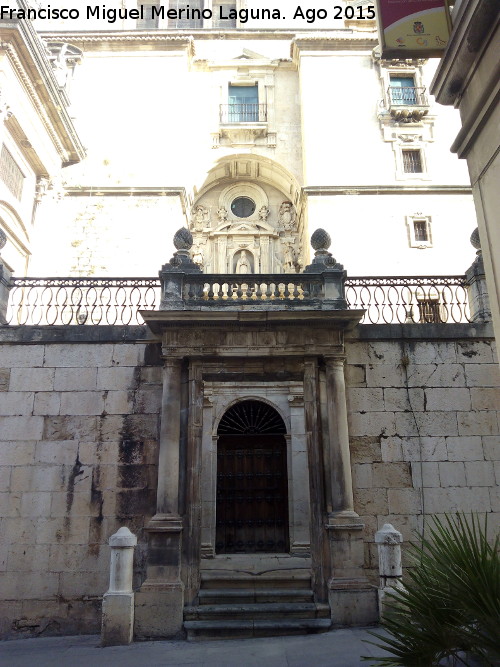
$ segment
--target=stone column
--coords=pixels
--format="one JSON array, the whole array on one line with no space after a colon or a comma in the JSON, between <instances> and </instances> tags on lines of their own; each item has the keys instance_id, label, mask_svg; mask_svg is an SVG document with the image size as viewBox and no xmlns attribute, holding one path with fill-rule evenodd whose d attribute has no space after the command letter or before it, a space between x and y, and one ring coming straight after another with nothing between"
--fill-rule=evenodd
<instances>
[{"instance_id":1,"label":"stone column","mask_svg":"<svg viewBox=\"0 0 500 667\"><path fill-rule=\"evenodd\" d=\"M330 468L330 479L326 481L331 485L332 511L334 517L358 517L354 510L348 427L345 380L344 375L344 358L325 357L326 369L327 403L329 438Z\"/></svg>"},{"instance_id":2,"label":"stone column","mask_svg":"<svg viewBox=\"0 0 500 667\"><path fill-rule=\"evenodd\" d=\"M402 534L398 531L390 524L385 524L375 535L375 541L378 547L379 563L380 584L379 591L379 606L380 616L383 616L385 609L385 598L387 593L393 592L402 584L402 572L401 545L403 539Z\"/></svg>"},{"instance_id":3,"label":"stone column","mask_svg":"<svg viewBox=\"0 0 500 667\"><path fill-rule=\"evenodd\" d=\"M129 644L133 638L134 610L134 594L132 589L134 548L137 544L137 539L127 527L121 527L109 540L111 551L110 578L109 590L103 595L102 613L101 646L111 646Z\"/></svg>"},{"instance_id":4,"label":"stone column","mask_svg":"<svg viewBox=\"0 0 500 667\"><path fill-rule=\"evenodd\" d=\"M181 407L181 379L182 359L170 358L165 360L164 370L158 471L157 512L146 527L148 534L148 554L147 577L136 597L136 636L143 638L175 637L182 632L184 597L184 589L181 579L181 537L183 525L179 510L180 449Z\"/></svg>"},{"instance_id":5,"label":"stone column","mask_svg":"<svg viewBox=\"0 0 500 667\"><path fill-rule=\"evenodd\" d=\"M356 625L372 623L378 619L376 589L370 585L363 573L364 557L363 525L354 509L347 412L346 393L343 357L325 357L328 436L324 445L329 447L329 455L330 469L326 471L325 483L330 485L330 493L332 504L332 510L327 519L326 528L329 536L331 569L332 575L328 582L330 607L333 621L335 625Z\"/></svg>"},{"instance_id":6,"label":"stone column","mask_svg":"<svg viewBox=\"0 0 500 667\"><path fill-rule=\"evenodd\" d=\"M478 252L475 260L465 274L467 285L469 303L471 320L474 322L490 322L492 318L491 309L487 288L483 257L480 246L478 229L476 228L471 237L471 242Z\"/></svg>"}]
</instances>

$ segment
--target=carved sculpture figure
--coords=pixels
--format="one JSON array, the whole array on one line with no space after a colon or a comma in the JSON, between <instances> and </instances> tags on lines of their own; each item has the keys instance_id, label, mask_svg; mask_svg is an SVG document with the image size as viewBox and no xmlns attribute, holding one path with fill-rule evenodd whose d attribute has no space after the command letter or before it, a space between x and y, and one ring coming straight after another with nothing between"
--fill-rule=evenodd
<instances>
[{"instance_id":1,"label":"carved sculpture figure","mask_svg":"<svg viewBox=\"0 0 500 667\"><path fill-rule=\"evenodd\" d=\"M194 208L192 215L192 223L196 231L202 231L204 226L208 221L208 211L204 206L199 205Z\"/></svg>"},{"instance_id":2,"label":"carved sculpture figure","mask_svg":"<svg viewBox=\"0 0 500 667\"><path fill-rule=\"evenodd\" d=\"M222 207L218 209L217 213L220 223L223 223L227 221L228 216L228 212L226 208Z\"/></svg>"},{"instance_id":3,"label":"carved sculpture figure","mask_svg":"<svg viewBox=\"0 0 500 667\"><path fill-rule=\"evenodd\" d=\"M292 203L288 201L284 201L281 205L279 212L279 219L278 217L279 228L286 231L290 231L295 226L296 220L296 215L294 207Z\"/></svg>"},{"instance_id":4,"label":"carved sculpture figure","mask_svg":"<svg viewBox=\"0 0 500 667\"><path fill-rule=\"evenodd\" d=\"M294 269L296 261L295 257L295 253L293 247L289 244L285 247L284 254L284 263L285 269Z\"/></svg>"},{"instance_id":5,"label":"carved sculpture figure","mask_svg":"<svg viewBox=\"0 0 500 667\"><path fill-rule=\"evenodd\" d=\"M241 274L247 274L251 272L251 267L250 262L245 250L242 250L239 258L236 265L236 273Z\"/></svg>"},{"instance_id":6,"label":"carved sculpture figure","mask_svg":"<svg viewBox=\"0 0 500 667\"><path fill-rule=\"evenodd\" d=\"M266 222L270 212L269 208L266 206L262 206L259 211L259 220Z\"/></svg>"},{"instance_id":7,"label":"carved sculpture figure","mask_svg":"<svg viewBox=\"0 0 500 667\"><path fill-rule=\"evenodd\" d=\"M197 245L194 249L192 258L193 262L201 268L203 265L203 254L201 249L199 245Z\"/></svg>"}]
</instances>

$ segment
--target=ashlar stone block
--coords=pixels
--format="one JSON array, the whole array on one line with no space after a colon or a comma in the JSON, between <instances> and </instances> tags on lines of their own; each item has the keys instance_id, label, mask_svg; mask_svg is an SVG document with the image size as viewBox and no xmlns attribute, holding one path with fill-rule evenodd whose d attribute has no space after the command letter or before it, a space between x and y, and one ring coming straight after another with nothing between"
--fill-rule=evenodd
<instances>
[{"instance_id":1,"label":"ashlar stone block","mask_svg":"<svg viewBox=\"0 0 500 667\"><path fill-rule=\"evenodd\" d=\"M451 461L465 461L484 460L482 441L481 437L477 436L472 436L468 437L450 437L446 438L446 445L448 453L448 459Z\"/></svg>"},{"instance_id":2,"label":"ashlar stone block","mask_svg":"<svg viewBox=\"0 0 500 667\"><path fill-rule=\"evenodd\" d=\"M34 398L35 394L32 392L20 392L13 391L9 392L0 392L0 415L5 416L31 415L33 411Z\"/></svg>"},{"instance_id":3,"label":"ashlar stone block","mask_svg":"<svg viewBox=\"0 0 500 667\"><path fill-rule=\"evenodd\" d=\"M488 411L482 411L478 412L461 412L457 413L458 429L458 435L495 435L499 433L499 428L497 414L496 412Z\"/></svg>"},{"instance_id":4,"label":"ashlar stone block","mask_svg":"<svg viewBox=\"0 0 500 667\"><path fill-rule=\"evenodd\" d=\"M47 345L45 350L44 367L59 368L100 368L112 366L113 345L105 344L88 344L82 343L77 345L61 344L53 344Z\"/></svg>"},{"instance_id":5,"label":"ashlar stone block","mask_svg":"<svg viewBox=\"0 0 500 667\"><path fill-rule=\"evenodd\" d=\"M10 379L10 391L30 392L31 391L52 391L54 387L54 378L55 370L47 368L12 368Z\"/></svg>"},{"instance_id":6,"label":"ashlar stone block","mask_svg":"<svg viewBox=\"0 0 500 667\"><path fill-rule=\"evenodd\" d=\"M468 486L473 487L495 486L496 483L494 471L494 464L489 461L473 461L465 463L465 471Z\"/></svg>"},{"instance_id":7,"label":"ashlar stone block","mask_svg":"<svg viewBox=\"0 0 500 667\"><path fill-rule=\"evenodd\" d=\"M432 488L440 486L439 463L432 461L424 461L422 462L415 462L411 463L411 470L413 487L417 489L428 487Z\"/></svg>"},{"instance_id":8,"label":"ashlar stone block","mask_svg":"<svg viewBox=\"0 0 500 667\"><path fill-rule=\"evenodd\" d=\"M426 402L426 410L452 411L467 411L471 409L471 402L469 389L465 388L431 388L425 390Z\"/></svg>"},{"instance_id":9,"label":"ashlar stone block","mask_svg":"<svg viewBox=\"0 0 500 667\"><path fill-rule=\"evenodd\" d=\"M443 462L439 463L439 469L441 485L443 487L451 487L466 486L467 484L465 472L465 467L464 463L456 461L457 462Z\"/></svg>"}]
</instances>

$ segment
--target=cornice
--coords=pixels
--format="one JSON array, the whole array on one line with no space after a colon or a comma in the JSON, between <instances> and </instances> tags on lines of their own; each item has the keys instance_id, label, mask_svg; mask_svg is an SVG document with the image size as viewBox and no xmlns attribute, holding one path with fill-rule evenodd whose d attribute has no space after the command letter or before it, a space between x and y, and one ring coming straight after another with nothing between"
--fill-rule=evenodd
<instances>
[{"instance_id":1,"label":"cornice","mask_svg":"<svg viewBox=\"0 0 500 667\"><path fill-rule=\"evenodd\" d=\"M294 61L298 60L301 54L305 53L347 51L362 51L366 50L371 52L378 45L378 36L375 34L365 34L361 35L349 29L335 31L330 34L321 33L305 34L300 34L296 35L291 44L291 56Z\"/></svg>"},{"instance_id":2,"label":"cornice","mask_svg":"<svg viewBox=\"0 0 500 667\"><path fill-rule=\"evenodd\" d=\"M143 51L145 47L152 51L186 51L189 57L195 57L194 39L191 34L174 34L170 32L158 30L154 32L128 31L89 32L85 31L40 33L41 38L47 42L57 40L77 46L85 52L94 51L101 51L106 47L111 51L125 51L135 47Z\"/></svg>"},{"instance_id":3,"label":"cornice","mask_svg":"<svg viewBox=\"0 0 500 667\"><path fill-rule=\"evenodd\" d=\"M184 214L189 207L188 197L185 188L181 186L177 187L160 186L156 187L113 186L83 185L68 185L64 187L64 192L66 196L81 197L87 197L91 196L96 197L126 197L179 197L180 199Z\"/></svg>"},{"instance_id":4,"label":"cornice","mask_svg":"<svg viewBox=\"0 0 500 667\"><path fill-rule=\"evenodd\" d=\"M49 136L63 164L72 164L81 160L85 156L85 152L67 111L68 100L65 94L60 89L56 81L43 44L31 26L30 22L13 21L11 22L0 22L0 47L5 53L12 67L19 77Z\"/></svg>"},{"instance_id":5,"label":"cornice","mask_svg":"<svg viewBox=\"0 0 500 667\"><path fill-rule=\"evenodd\" d=\"M305 194L309 196L319 196L330 195L334 196L341 195L407 195L411 194L428 195L468 195L472 194L472 187L464 185L368 185L358 186L360 185L339 185L337 186L306 186L304 189Z\"/></svg>"},{"instance_id":6,"label":"cornice","mask_svg":"<svg viewBox=\"0 0 500 667\"><path fill-rule=\"evenodd\" d=\"M430 91L439 103L445 105L456 105L474 74L478 63L487 49L492 48L497 52L499 44L492 42L497 34L500 18L500 5L498 0L468 0L461 3L458 13L453 17L454 27L447 47L430 87Z\"/></svg>"}]
</instances>

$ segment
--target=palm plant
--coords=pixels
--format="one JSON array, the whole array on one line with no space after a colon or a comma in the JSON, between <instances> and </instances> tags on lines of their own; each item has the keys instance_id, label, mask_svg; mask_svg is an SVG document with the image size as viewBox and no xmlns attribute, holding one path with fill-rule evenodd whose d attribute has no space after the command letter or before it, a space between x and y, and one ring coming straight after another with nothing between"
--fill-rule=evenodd
<instances>
[{"instance_id":1,"label":"palm plant","mask_svg":"<svg viewBox=\"0 0 500 667\"><path fill-rule=\"evenodd\" d=\"M408 572L408 581L398 590L388 595L388 609L381 623L390 636L371 632L381 643L369 642L391 654L385 657L364 659L374 661L375 665L426 667L439 664L445 657L457 664L470 665L471 658L475 664L500 665L500 539L498 535L492 544L487 540L487 517L483 523L474 514L469 521L462 513L452 517L445 515L444 521L434 517L429 537L420 536L420 542L410 546L409 553L413 566Z\"/></svg>"}]
</instances>

